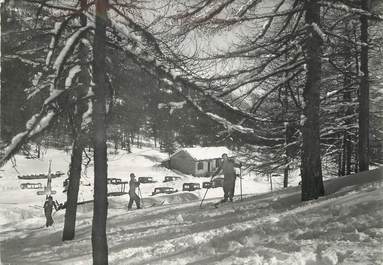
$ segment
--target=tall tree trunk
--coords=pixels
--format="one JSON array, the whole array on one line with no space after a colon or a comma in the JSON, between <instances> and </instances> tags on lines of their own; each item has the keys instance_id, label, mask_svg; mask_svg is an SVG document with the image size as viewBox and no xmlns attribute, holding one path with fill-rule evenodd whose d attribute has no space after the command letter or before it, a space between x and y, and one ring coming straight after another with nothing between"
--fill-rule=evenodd
<instances>
[{"instance_id":1,"label":"tall tree trunk","mask_svg":"<svg viewBox=\"0 0 383 265\"><path fill-rule=\"evenodd\" d=\"M350 87L352 82L352 45L348 41L344 43L344 64L345 68L344 81L344 85L343 100L346 104L345 109L345 117L346 115L345 125L346 129L344 131L344 154L345 174L347 175L351 174L352 145L351 136L351 130L352 130L351 126L353 122L353 118L349 117L353 114L353 108L351 107L352 99L352 88ZM345 25L345 34L348 39L352 40L352 25L350 20L346 20Z\"/></svg>"},{"instance_id":2,"label":"tall tree trunk","mask_svg":"<svg viewBox=\"0 0 383 265\"><path fill-rule=\"evenodd\" d=\"M369 169L369 86L368 51L368 45L362 45L361 49L360 62L361 77L360 81L359 92L359 149L358 147L359 155L359 170L364 171ZM361 22L361 42L364 44L368 44L368 18L365 16L361 16L360 20ZM366 11L369 11L369 0L361 0L361 8Z\"/></svg>"},{"instance_id":3,"label":"tall tree trunk","mask_svg":"<svg viewBox=\"0 0 383 265\"><path fill-rule=\"evenodd\" d=\"M343 132L343 135L344 136L341 136L342 140L341 142L342 146L342 150L341 154L342 153L340 157L341 158L340 165L341 165L340 172L340 176L344 176L345 174L345 170L346 162L345 164L346 152L346 148L345 141L346 143L345 136L345 132ZM339 134L341 134L342 135L342 133Z\"/></svg>"},{"instance_id":4,"label":"tall tree trunk","mask_svg":"<svg viewBox=\"0 0 383 265\"><path fill-rule=\"evenodd\" d=\"M130 138L128 134L126 134L127 148L127 152L130 153L131 153L131 143Z\"/></svg>"},{"instance_id":5,"label":"tall tree trunk","mask_svg":"<svg viewBox=\"0 0 383 265\"><path fill-rule=\"evenodd\" d=\"M304 105L302 121L303 141L302 164L302 200L305 201L317 198L324 195L324 191L320 155L320 138L319 123L321 72L321 46L322 40L314 28L314 22L319 28L320 24L320 8L318 0L306 0L305 4L306 10L305 20L307 24L311 26L307 34L305 46L305 53L307 65L306 78L306 82L303 93Z\"/></svg>"},{"instance_id":6,"label":"tall tree trunk","mask_svg":"<svg viewBox=\"0 0 383 265\"><path fill-rule=\"evenodd\" d=\"M354 152L354 160L355 164L354 165L354 172L357 173L359 172L359 152L355 151L357 152Z\"/></svg>"},{"instance_id":7,"label":"tall tree trunk","mask_svg":"<svg viewBox=\"0 0 383 265\"><path fill-rule=\"evenodd\" d=\"M133 147L134 144L134 140L135 136L133 131L130 131L130 142Z\"/></svg>"},{"instance_id":8,"label":"tall tree trunk","mask_svg":"<svg viewBox=\"0 0 383 265\"><path fill-rule=\"evenodd\" d=\"M37 158L39 159L41 156L41 143L39 142L36 143L36 148Z\"/></svg>"},{"instance_id":9,"label":"tall tree trunk","mask_svg":"<svg viewBox=\"0 0 383 265\"><path fill-rule=\"evenodd\" d=\"M94 91L95 95L93 112L94 132L93 140L94 144L94 207L93 212L92 237L93 265L104 265L108 264L108 249L106 233L107 209L108 205L107 196L107 157L106 134L106 88L107 86L105 78L106 64L105 60L106 54L105 44L106 38L107 8L108 4L108 0L96 0L96 23L94 42Z\"/></svg>"},{"instance_id":10,"label":"tall tree trunk","mask_svg":"<svg viewBox=\"0 0 383 265\"><path fill-rule=\"evenodd\" d=\"M69 184L67 193L67 197L65 217L64 227L62 240L65 241L74 239L75 235L75 226L76 220L77 206L79 187L81 174L82 156L83 147L82 142L81 136L78 132L74 140L71 158L69 178Z\"/></svg>"},{"instance_id":11,"label":"tall tree trunk","mask_svg":"<svg viewBox=\"0 0 383 265\"><path fill-rule=\"evenodd\" d=\"M116 137L114 140L114 146L115 152L117 155L118 149L118 145L119 139Z\"/></svg>"},{"instance_id":12,"label":"tall tree trunk","mask_svg":"<svg viewBox=\"0 0 383 265\"><path fill-rule=\"evenodd\" d=\"M338 162L337 160L338 164L337 162L338 166L338 176L343 176L342 171L342 161L343 153L343 149L339 149L338 154Z\"/></svg>"},{"instance_id":13,"label":"tall tree trunk","mask_svg":"<svg viewBox=\"0 0 383 265\"><path fill-rule=\"evenodd\" d=\"M2 143L3 135L2 130L3 126L2 111L3 106L2 101L2 87L1 83L3 82L0 82L0 157L2 157L3 156L2 151L3 153ZM4 14L3 9L4 3L2 2L0 2L0 16L3 15L3 20L4 18ZM3 52L1 44L2 41L0 41L0 54ZM1 29L1 16L0 19L0 32L2 32ZM0 78L1 76L1 71L2 70L0 69ZM1 65L0 66L0 67L1 68ZM1 64L1 62L0 63Z\"/></svg>"},{"instance_id":14,"label":"tall tree trunk","mask_svg":"<svg viewBox=\"0 0 383 265\"><path fill-rule=\"evenodd\" d=\"M288 182L289 170L290 168L288 164L286 167L285 165L284 172L283 187L286 188L288 187ZM287 158L285 159L287 160ZM289 161L285 161L287 162Z\"/></svg>"},{"instance_id":15,"label":"tall tree trunk","mask_svg":"<svg viewBox=\"0 0 383 265\"><path fill-rule=\"evenodd\" d=\"M286 148L285 153L285 163L283 183L283 187L286 188L288 187L289 169L290 169L289 162L289 158L290 154L288 144L289 146L290 140L290 128L289 130L290 125L288 121L288 86L291 84L286 84L284 97L283 104L284 113L283 117L284 121L285 144Z\"/></svg>"},{"instance_id":16,"label":"tall tree trunk","mask_svg":"<svg viewBox=\"0 0 383 265\"><path fill-rule=\"evenodd\" d=\"M64 241L69 240L73 240L75 236L75 230L77 209L78 195L81 175L82 159L82 153L85 147L84 143L85 135L81 128L83 114L87 111L87 104L84 102L79 100L73 118L73 144L69 174L69 184L67 194L66 210L62 240ZM87 57L88 51L84 44L80 43L80 55L81 71L79 81L81 84L76 91L77 93L77 99L84 97L88 91L88 87L90 83L89 76L87 72ZM81 26L86 26L87 20L85 15L81 15L80 20ZM82 9L85 9L88 0L81 0L80 4Z\"/></svg>"}]
</instances>

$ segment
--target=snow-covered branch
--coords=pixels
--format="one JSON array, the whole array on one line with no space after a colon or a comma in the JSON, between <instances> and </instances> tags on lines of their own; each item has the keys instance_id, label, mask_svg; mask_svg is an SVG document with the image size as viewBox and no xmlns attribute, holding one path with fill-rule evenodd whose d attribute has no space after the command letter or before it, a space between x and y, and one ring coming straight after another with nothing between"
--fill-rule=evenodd
<instances>
[{"instance_id":1,"label":"snow-covered branch","mask_svg":"<svg viewBox=\"0 0 383 265\"><path fill-rule=\"evenodd\" d=\"M66 61L66 60L73 50L74 48L78 43L82 36L92 28L94 28L90 25L88 25L78 29L75 33L73 33L71 37L68 38L64 46L57 57L54 63L53 64L53 69L55 69L55 83L61 72Z\"/></svg>"},{"instance_id":2,"label":"snow-covered branch","mask_svg":"<svg viewBox=\"0 0 383 265\"><path fill-rule=\"evenodd\" d=\"M263 1L261 0L249 0L246 4L241 6L238 11L237 10L236 16L241 17L247 13L247 11L255 7L261 2Z\"/></svg>"},{"instance_id":3,"label":"snow-covered branch","mask_svg":"<svg viewBox=\"0 0 383 265\"><path fill-rule=\"evenodd\" d=\"M339 10L344 12L362 16L364 16L370 19L375 20L383 21L383 15L377 14L370 12L364 10L359 8L355 8L348 6L344 4L335 3L327 1L322 1L319 3L323 6L328 7Z\"/></svg>"},{"instance_id":4,"label":"snow-covered branch","mask_svg":"<svg viewBox=\"0 0 383 265\"><path fill-rule=\"evenodd\" d=\"M21 146L27 142L30 139L38 135L48 128L52 121L57 115L57 110L50 108L46 105L44 105L39 113L34 115L27 121L25 130L12 138L11 142L5 148L4 156L0 160L0 166L4 165L14 154L20 150Z\"/></svg>"},{"instance_id":5,"label":"snow-covered branch","mask_svg":"<svg viewBox=\"0 0 383 265\"><path fill-rule=\"evenodd\" d=\"M3 58L5 60L12 60L16 59L21 61L23 63L27 65L31 65L33 67L37 67L41 65L40 63L33 61L29 59L23 57L19 55L4 55Z\"/></svg>"},{"instance_id":6,"label":"snow-covered branch","mask_svg":"<svg viewBox=\"0 0 383 265\"><path fill-rule=\"evenodd\" d=\"M150 74L159 78L165 85L169 87L183 98L196 110L203 115L221 125L231 132L234 132L251 137L255 141L264 141L265 139L255 133L254 129L233 123L218 115L207 111L201 107L197 100L183 92L186 89L190 88L200 95L203 99L209 98L215 103L221 106L225 106L227 110L230 110L238 114L245 116L254 121L258 121L253 114L241 111L238 108L232 107L228 104L206 93L203 88L202 88L190 81L183 78L178 75L174 76L169 68L153 58L152 56L145 56L139 51L130 48L130 46L125 46L120 48L127 53L136 63L137 65ZM268 139L269 141L278 142L278 140Z\"/></svg>"}]
</instances>

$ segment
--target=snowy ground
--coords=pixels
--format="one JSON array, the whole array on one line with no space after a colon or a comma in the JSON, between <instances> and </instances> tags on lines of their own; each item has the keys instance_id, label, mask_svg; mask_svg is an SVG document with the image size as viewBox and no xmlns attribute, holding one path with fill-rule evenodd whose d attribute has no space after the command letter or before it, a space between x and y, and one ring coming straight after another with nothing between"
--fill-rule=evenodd
<instances>
[{"instance_id":1,"label":"snowy ground","mask_svg":"<svg viewBox=\"0 0 383 265\"><path fill-rule=\"evenodd\" d=\"M383 253L381 248L383 241L383 193L382 178L383 168L356 176L335 179L326 183L326 190L330 195L311 202L301 203L299 189L294 187L286 190L254 196L247 195L244 201L224 205L217 209L210 206L199 209L199 193L181 193L164 196L145 196L144 203L147 207L159 201L166 201L165 205L152 207L137 211L126 212L127 196L111 197L107 229L108 237L110 264L303 264L307 265L324 264L383 264ZM60 211L55 214L55 226L50 228L40 228L44 221L41 207L35 199L36 195L30 194L27 200L20 198L20 190L14 189L5 173L11 174L12 167L4 168L2 183L3 190L0 195L2 222L0 227L1 249L1 259L3 264L91 264L91 234L92 204L79 205L76 238L73 242L60 242L64 211ZM132 170L139 176L150 173L162 179L162 174L168 174L165 169L152 166L160 153L146 149L127 156L136 157L135 163L130 164L128 170L121 164L122 158L110 159L115 164L112 177L124 177ZM52 163L58 167L53 170L65 170L58 166L63 160ZM261 191L260 187L269 188L268 183L256 187ZM46 160L41 167L46 171ZM19 172L23 166L19 162ZM210 198L208 202L217 201ZM40 173L36 165L36 173Z\"/></svg>"},{"instance_id":2,"label":"snowy ground","mask_svg":"<svg viewBox=\"0 0 383 265\"><path fill-rule=\"evenodd\" d=\"M163 167L159 166L160 162L167 158L167 154L161 153L157 150L149 148L144 148L140 149L133 149L133 153L129 154L122 150L117 154L109 154L108 159L108 178L119 178L123 181L129 181L129 175L133 172L138 177L149 176L154 178L158 182L154 183L142 184L140 188L143 196L148 205L158 201L167 203L176 202L183 202L202 198L206 190L202 189L187 194L183 194L182 189L182 184L186 182L196 182L201 184L205 181L210 181L206 178L196 178L189 175L185 175L179 172L174 172ZM45 196L36 196L36 190L21 189L19 184L26 183L41 183L44 187L46 184L46 180L18 180L17 175L24 175L44 173L48 173L49 161L52 160L52 173L58 170L67 173L70 160L70 154L60 150L53 150L49 149L41 159L27 159L22 156L17 156L14 163L9 162L2 168L0 182L0 224L4 224L18 220L27 218L38 215L43 216L41 208L45 200ZM257 194L267 192L271 189L266 177L244 174L243 181L243 194ZM82 182L79 193L79 201L85 201L92 200L93 196L93 166L91 163L88 168L82 172ZM55 200L62 202L66 201L66 195L63 191L63 181L67 178L66 174L61 177L52 179L52 187L57 193L53 196ZM155 187L164 187L166 186L178 189L180 196L170 198L159 195L152 197L151 195ZM218 188L209 190L206 198L222 197L222 188ZM180 176L183 178L177 181L164 183L163 182L165 176ZM114 192L120 191L120 185L108 185L108 192ZM113 200L124 202L129 200L129 196L125 195ZM274 188L281 187L281 179L274 179ZM293 178L291 183L296 185L299 180L297 178ZM236 191L240 191L240 182L237 181ZM30 211L36 209L41 213Z\"/></svg>"}]
</instances>

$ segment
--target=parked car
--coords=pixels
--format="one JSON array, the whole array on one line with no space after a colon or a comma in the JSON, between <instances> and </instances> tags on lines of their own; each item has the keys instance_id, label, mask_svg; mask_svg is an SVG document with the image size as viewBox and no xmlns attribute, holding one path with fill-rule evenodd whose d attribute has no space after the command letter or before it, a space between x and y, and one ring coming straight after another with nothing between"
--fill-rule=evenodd
<instances>
[{"instance_id":1,"label":"parked car","mask_svg":"<svg viewBox=\"0 0 383 265\"><path fill-rule=\"evenodd\" d=\"M216 178L215 177L212 181L212 188L223 187L224 178L220 177Z\"/></svg>"},{"instance_id":2,"label":"parked car","mask_svg":"<svg viewBox=\"0 0 383 265\"><path fill-rule=\"evenodd\" d=\"M42 188L42 184L40 183L22 183L20 186L21 189L40 189Z\"/></svg>"},{"instance_id":3,"label":"parked car","mask_svg":"<svg viewBox=\"0 0 383 265\"><path fill-rule=\"evenodd\" d=\"M163 182L169 182L179 180L181 179L181 177L173 176L165 176L165 178Z\"/></svg>"},{"instance_id":4,"label":"parked car","mask_svg":"<svg viewBox=\"0 0 383 265\"><path fill-rule=\"evenodd\" d=\"M205 188L212 188L223 187L223 183L224 179L221 177L217 178L216 178L209 182L203 182L202 187Z\"/></svg>"},{"instance_id":5,"label":"parked car","mask_svg":"<svg viewBox=\"0 0 383 265\"><path fill-rule=\"evenodd\" d=\"M118 178L108 178L107 180L107 184L117 184L121 182L122 180Z\"/></svg>"},{"instance_id":6,"label":"parked car","mask_svg":"<svg viewBox=\"0 0 383 265\"><path fill-rule=\"evenodd\" d=\"M178 192L178 190L171 187L156 187L152 193L152 197L154 195L163 193L164 194L170 194Z\"/></svg>"},{"instance_id":7,"label":"parked car","mask_svg":"<svg viewBox=\"0 0 383 265\"><path fill-rule=\"evenodd\" d=\"M205 188L211 188L212 186L212 182L208 181L210 182L203 182L202 187Z\"/></svg>"},{"instance_id":8,"label":"parked car","mask_svg":"<svg viewBox=\"0 0 383 265\"><path fill-rule=\"evenodd\" d=\"M200 184L198 183L184 183L183 186L183 191L192 191L196 190L201 189Z\"/></svg>"},{"instance_id":9,"label":"parked car","mask_svg":"<svg viewBox=\"0 0 383 265\"><path fill-rule=\"evenodd\" d=\"M63 182L63 187L64 187L68 186L69 182L69 178L66 178Z\"/></svg>"},{"instance_id":10,"label":"parked car","mask_svg":"<svg viewBox=\"0 0 383 265\"><path fill-rule=\"evenodd\" d=\"M69 178L65 179L63 182L63 186L64 188L63 192L67 192L67 191L69 187Z\"/></svg>"},{"instance_id":11,"label":"parked car","mask_svg":"<svg viewBox=\"0 0 383 265\"><path fill-rule=\"evenodd\" d=\"M138 182L143 183L154 183L157 181L153 180L153 178L151 177L139 177L138 180Z\"/></svg>"},{"instance_id":12,"label":"parked car","mask_svg":"<svg viewBox=\"0 0 383 265\"><path fill-rule=\"evenodd\" d=\"M55 172L55 175L60 176L66 174L59 170Z\"/></svg>"}]
</instances>

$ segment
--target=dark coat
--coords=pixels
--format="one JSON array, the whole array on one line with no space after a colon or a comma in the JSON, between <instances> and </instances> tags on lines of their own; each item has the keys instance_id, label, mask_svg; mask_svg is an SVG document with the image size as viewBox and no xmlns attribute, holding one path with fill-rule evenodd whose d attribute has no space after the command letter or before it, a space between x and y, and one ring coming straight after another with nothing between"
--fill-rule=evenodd
<instances>
[{"instance_id":1,"label":"dark coat","mask_svg":"<svg viewBox=\"0 0 383 265\"><path fill-rule=\"evenodd\" d=\"M232 160L228 159L227 161L223 161L221 165L216 171L214 175L220 174L221 170L224 176L224 181L223 185L226 186L234 185L236 176L235 167L240 167L241 165L237 163Z\"/></svg>"},{"instance_id":2,"label":"dark coat","mask_svg":"<svg viewBox=\"0 0 383 265\"><path fill-rule=\"evenodd\" d=\"M45 214L51 214L53 210L54 207L56 211L57 210L57 206L55 202L51 199L47 199L44 204L44 210Z\"/></svg>"},{"instance_id":3,"label":"dark coat","mask_svg":"<svg viewBox=\"0 0 383 265\"><path fill-rule=\"evenodd\" d=\"M138 186L139 188L140 183L134 180L131 180L129 183L129 195L132 196L137 196L136 192L135 191Z\"/></svg>"}]
</instances>

